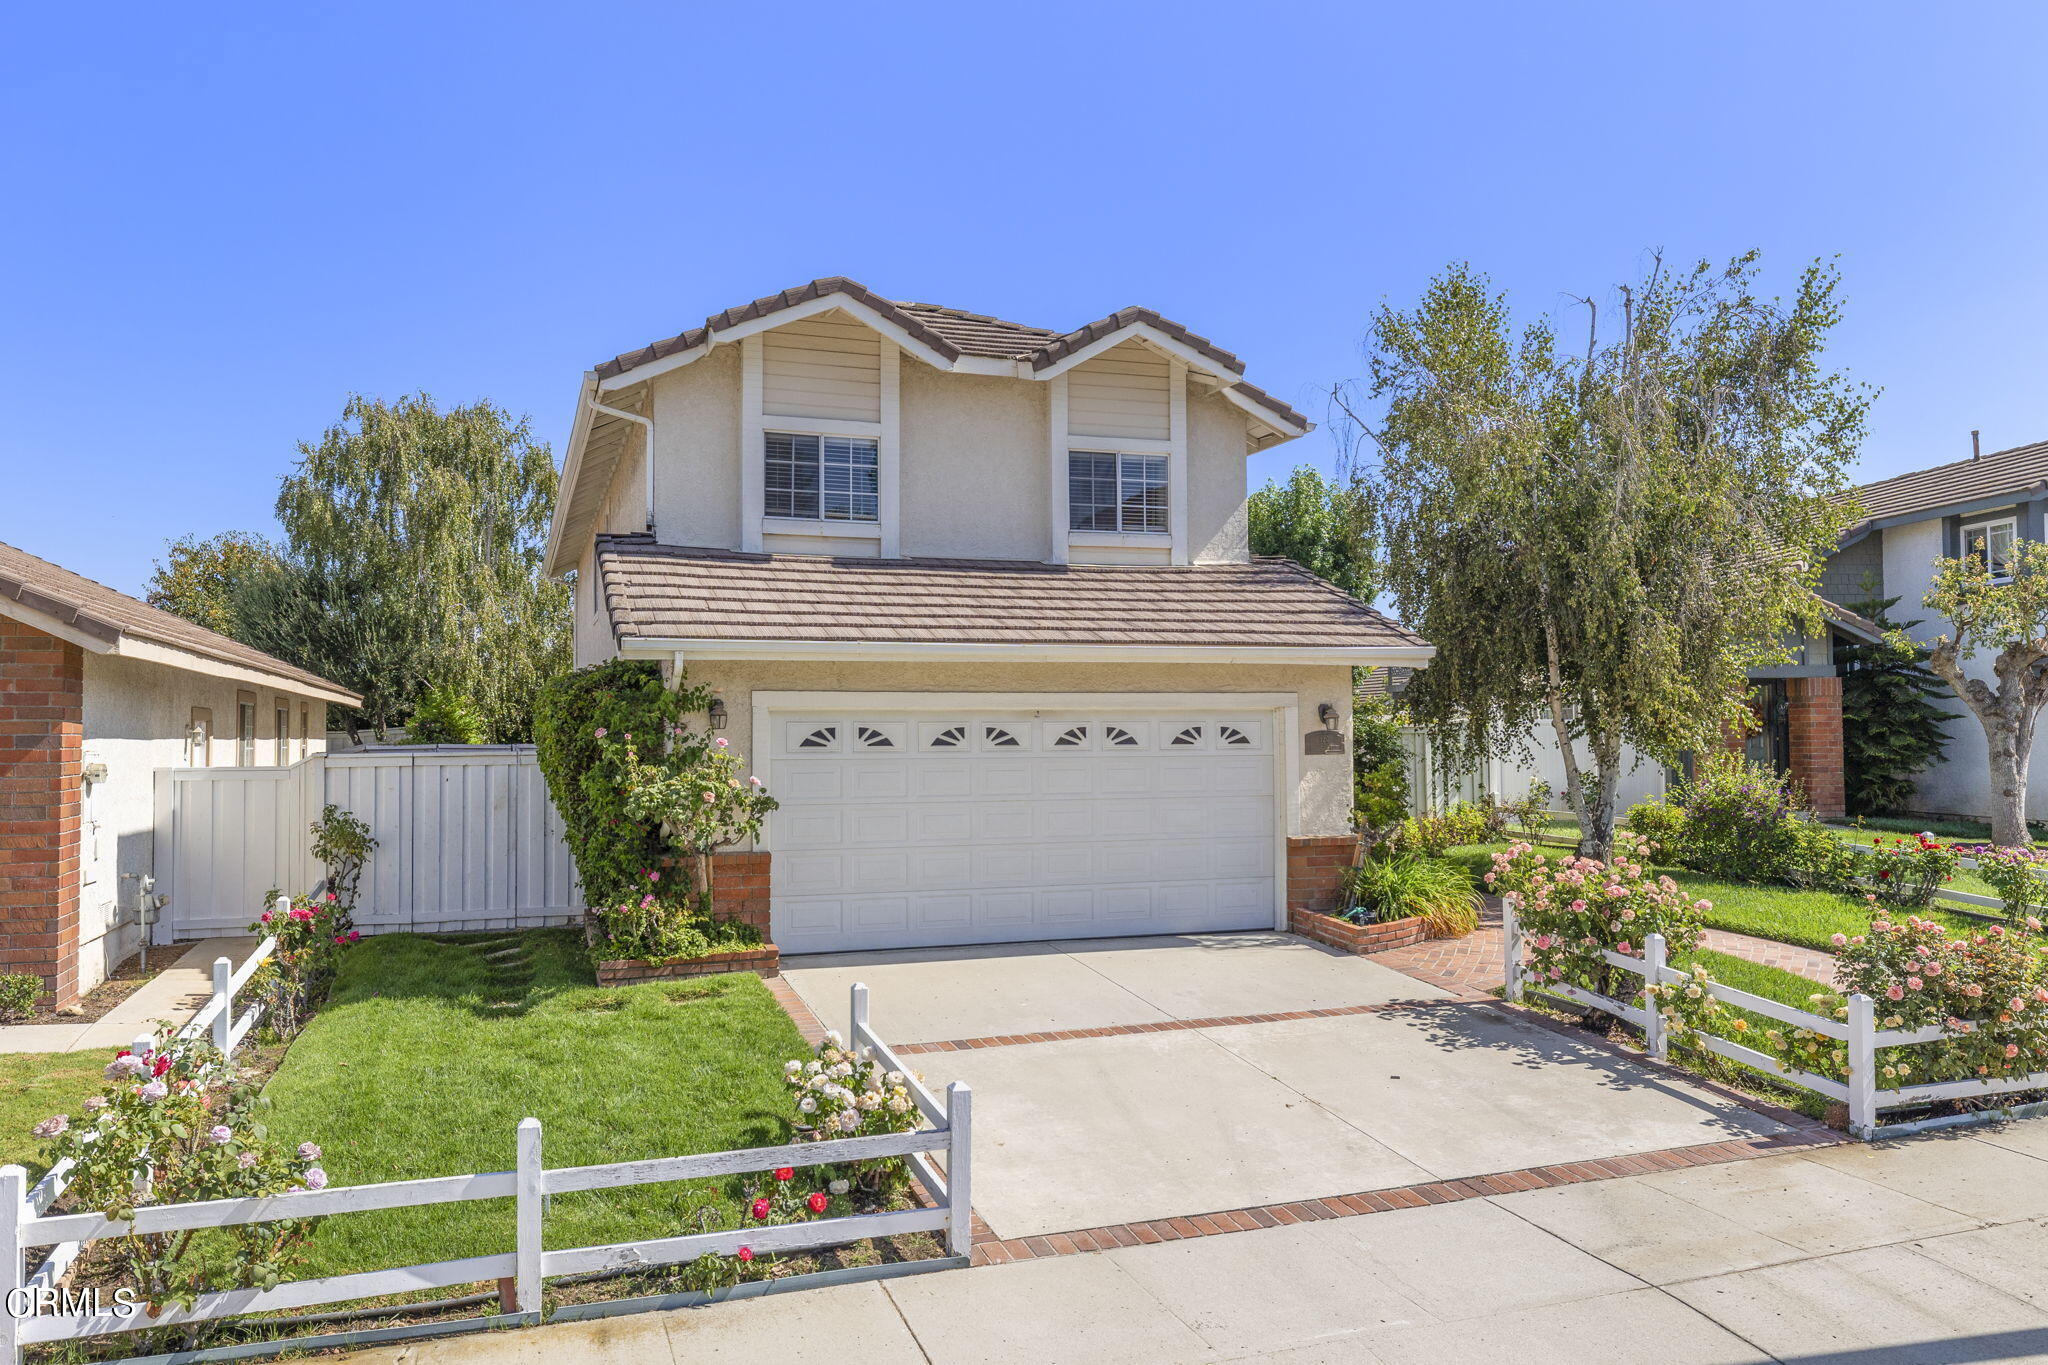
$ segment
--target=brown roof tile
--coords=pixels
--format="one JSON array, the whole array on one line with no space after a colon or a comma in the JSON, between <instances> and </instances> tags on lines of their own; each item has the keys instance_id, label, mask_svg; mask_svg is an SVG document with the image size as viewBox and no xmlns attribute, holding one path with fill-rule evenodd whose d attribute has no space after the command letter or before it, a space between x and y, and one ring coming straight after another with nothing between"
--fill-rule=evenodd
<instances>
[{"instance_id":1,"label":"brown roof tile","mask_svg":"<svg viewBox=\"0 0 2048 1365\"><path fill-rule=\"evenodd\" d=\"M2037 442L1927 469L1909 472L1862 486L1854 494L1864 516L1851 533L1872 522L2010 494L2017 500L2022 494L2048 489L2048 442Z\"/></svg>"},{"instance_id":2,"label":"brown roof tile","mask_svg":"<svg viewBox=\"0 0 2048 1365\"><path fill-rule=\"evenodd\" d=\"M356 696L338 684L16 548L0 542L0 596L57 619L83 633L113 644L125 635L317 687L323 691Z\"/></svg>"},{"instance_id":3,"label":"brown roof tile","mask_svg":"<svg viewBox=\"0 0 2048 1365\"><path fill-rule=\"evenodd\" d=\"M707 318L702 325L599 364L595 371L601 379L612 379L635 368L697 346L719 331L831 294L843 294L888 317L950 359L963 355L1030 362L1034 370L1043 370L1076 351L1132 325L1146 324L1168 335L1210 360L1231 381L1230 388L1291 424L1305 427L1308 421L1291 406L1239 378L1246 367L1240 359L1203 336L1147 308L1129 307L1066 333L936 305L885 299L847 277L825 277Z\"/></svg>"},{"instance_id":4,"label":"brown roof tile","mask_svg":"<svg viewBox=\"0 0 2048 1365\"><path fill-rule=\"evenodd\" d=\"M754 554L658 544L644 536L599 537L596 562L614 630L621 640L809 641L1316 648L1413 648L1425 643L1406 628L1286 560L1259 557L1250 563L1185 566L1063 566L1021 561L836 559L816 556Z\"/></svg>"}]
</instances>

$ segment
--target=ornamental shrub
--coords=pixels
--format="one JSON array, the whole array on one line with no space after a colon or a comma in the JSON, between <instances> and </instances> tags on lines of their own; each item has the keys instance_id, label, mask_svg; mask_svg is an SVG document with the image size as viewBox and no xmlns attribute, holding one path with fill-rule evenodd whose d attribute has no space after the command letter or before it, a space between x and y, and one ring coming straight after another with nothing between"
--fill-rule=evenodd
<instances>
[{"instance_id":1,"label":"ornamental shrub","mask_svg":"<svg viewBox=\"0 0 2048 1365\"><path fill-rule=\"evenodd\" d=\"M673 725L644 737L646 749L629 734L617 738L599 733L608 765L619 772L624 791L623 809L630 818L654 822L673 845L691 855L693 876L690 904L697 917L709 921L713 910L713 855L718 849L758 835L764 819L778 804L764 789L758 777L740 778L743 761L727 740Z\"/></svg>"},{"instance_id":2,"label":"ornamental shrub","mask_svg":"<svg viewBox=\"0 0 2048 1365\"><path fill-rule=\"evenodd\" d=\"M1407 853L1396 853L1384 858L1369 858L1350 873L1356 907L1341 917L1360 923L1386 922L1413 916L1421 917L1431 938L1461 937L1477 927L1478 904L1470 872L1456 864Z\"/></svg>"},{"instance_id":3,"label":"ornamental shrub","mask_svg":"<svg viewBox=\"0 0 2048 1365\"><path fill-rule=\"evenodd\" d=\"M326 869L328 887L345 909L352 912L356 905L360 878L370 856L378 844L364 819L334 804L328 804L311 828L314 839L311 849L313 855Z\"/></svg>"},{"instance_id":4,"label":"ornamental shrub","mask_svg":"<svg viewBox=\"0 0 2048 1365\"><path fill-rule=\"evenodd\" d=\"M1955 845L1945 844L1926 833L1893 839L1874 838L1871 845L1857 855L1856 872L1868 890L1865 899L1895 911L1922 909L1931 906L1940 887L1952 878L1960 866L1961 854Z\"/></svg>"},{"instance_id":5,"label":"ornamental shrub","mask_svg":"<svg viewBox=\"0 0 2048 1365\"><path fill-rule=\"evenodd\" d=\"M1846 990L1867 994L1877 1001L1882 1027L1912 1030L1941 1025L1948 1035L1938 1043L1883 1050L1881 1072L1886 1080L1911 1082L2023 1075L2048 1070L2048 967L2038 919L2029 917L2014 926L1995 925L1966 936L1932 920L1878 913L1866 934L1835 938L1840 981Z\"/></svg>"},{"instance_id":6,"label":"ornamental shrub","mask_svg":"<svg viewBox=\"0 0 2048 1365\"><path fill-rule=\"evenodd\" d=\"M277 944L271 956L251 978L252 989L269 999L269 1008L263 1023L274 1033L285 1038L297 1034L328 994L343 951L360 940L348 908L333 891L318 896L291 896L283 910L276 908L277 894L273 892L251 930L258 935L274 937Z\"/></svg>"},{"instance_id":7,"label":"ornamental shrub","mask_svg":"<svg viewBox=\"0 0 2048 1365\"><path fill-rule=\"evenodd\" d=\"M453 688L445 685L429 689L418 698L406 728L409 741L416 744L482 744L488 742L488 724L474 703Z\"/></svg>"},{"instance_id":8,"label":"ornamental shrub","mask_svg":"<svg viewBox=\"0 0 2048 1365\"><path fill-rule=\"evenodd\" d=\"M106 1069L105 1089L86 1100L78 1123L62 1113L35 1125L35 1135L53 1140L46 1153L51 1163L68 1158L74 1163L65 1196L71 1208L102 1211L115 1220L128 1220L140 1206L286 1195L327 1185L318 1147L308 1142L292 1153L272 1143L259 1115L267 1103L237 1077L212 1047L201 1039L180 1039L165 1026L146 1053L118 1052ZM200 1293L237 1288L271 1289L299 1261L316 1219L286 1219L226 1228L101 1238L89 1243L83 1259L135 1287L149 1304L189 1306Z\"/></svg>"},{"instance_id":9,"label":"ornamental shrub","mask_svg":"<svg viewBox=\"0 0 2048 1365\"><path fill-rule=\"evenodd\" d=\"M1690 778L1680 784L1670 799L1686 811L1682 849L1684 865L1710 875L1748 881L1791 881L1797 861L1801 825L1808 823L1804 798L1787 776L1750 764L1739 755L1724 753L1702 757Z\"/></svg>"},{"instance_id":10,"label":"ornamental shrub","mask_svg":"<svg viewBox=\"0 0 2048 1365\"><path fill-rule=\"evenodd\" d=\"M1652 855L1666 864L1687 865L1685 838L1686 814L1685 809L1664 798L1649 798L1632 805L1624 816L1622 827L1629 833L1649 843Z\"/></svg>"},{"instance_id":11,"label":"ornamental shrub","mask_svg":"<svg viewBox=\"0 0 2048 1365\"><path fill-rule=\"evenodd\" d=\"M817 1043L812 1057L784 1062L785 1082L796 1096L800 1139L825 1140L906 1132L917 1128L923 1119L902 1072L888 1070L881 1062L848 1046L836 1030ZM888 1159L826 1169L843 1177L846 1185L834 1184L835 1193L850 1187L867 1199L879 1201L904 1192L908 1182L908 1170L902 1159Z\"/></svg>"},{"instance_id":12,"label":"ornamental shrub","mask_svg":"<svg viewBox=\"0 0 2048 1365\"><path fill-rule=\"evenodd\" d=\"M2048 868L2048 852L2030 847L2000 847L1989 845L1957 845L1956 853L1976 859L1976 874L2000 895L2007 919L2017 924L2048 897L2048 885L2043 885L2043 871Z\"/></svg>"},{"instance_id":13,"label":"ornamental shrub","mask_svg":"<svg viewBox=\"0 0 2048 1365\"><path fill-rule=\"evenodd\" d=\"M13 1022L26 1018L33 1013L36 1002L43 992L43 985L40 977L32 973L0 973L0 1023Z\"/></svg>"},{"instance_id":14,"label":"ornamental shrub","mask_svg":"<svg viewBox=\"0 0 2048 1365\"><path fill-rule=\"evenodd\" d=\"M1542 980L1563 981L1612 995L1601 986L1610 970L1600 954L1607 951L1637 955L1648 933L1663 934L1669 954L1687 953L1697 946L1709 901L1692 899L1667 875L1649 874L1649 844L1641 839L1618 843L1612 862L1570 855L1554 859L1522 841L1492 856L1492 870L1484 874L1485 885L1512 902L1534 954L1534 974Z\"/></svg>"},{"instance_id":15,"label":"ornamental shrub","mask_svg":"<svg viewBox=\"0 0 2048 1365\"><path fill-rule=\"evenodd\" d=\"M586 899L593 907L638 902L646 894L647 870L660 868L668 847L657 821L628 815L618 748L603 743L608 736L659 735L689 711L709 707L709 694L697 688L675 693L664 685L657 665L644 661L614 660L558 676L542 688L536 703L534 729L537 757L556 810L560 813Z\"/></svg>"},{"instance_id":16,"label":"ornamental shrub","mask_svg":"<svg viewBox=\"0 0 2048 1365\"><path fill-rule=\"evenodd\" d=\"M1374 843L1381 840L1408 815L1409 789L1405 753L1400 740L1402 721L1397 705L1387 698L1354 695L1353 706L1352 749L1354 789L1354 820L1358 830Z\"/></svg>"}]
</instances>

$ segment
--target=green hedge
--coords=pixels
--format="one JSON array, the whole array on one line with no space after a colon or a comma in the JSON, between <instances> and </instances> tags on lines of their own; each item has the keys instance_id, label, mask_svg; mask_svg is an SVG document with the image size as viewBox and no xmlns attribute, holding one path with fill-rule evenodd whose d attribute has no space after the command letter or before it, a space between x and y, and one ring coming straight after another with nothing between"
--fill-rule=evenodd
<instances>
[{"instance_id":1,"label":"green hedge","mask_svg":"<svg viewBox=\"0 0 2048 1365\"><path fill-rule=\"evenodd\" d=\"M670 850L657 824L632 820L624 813L622 777L605 757L596 732L602 729L614 736L658 735L689 712L708 706L708 694L698 690L672 691L663 684L658 664L643 661L613 660L559 676L543 687L536 702L534 732L538 761L565 829L588 904L602 907L636 900L650 889L644 871L660 867Z\"/></svg>"}]
</instances>

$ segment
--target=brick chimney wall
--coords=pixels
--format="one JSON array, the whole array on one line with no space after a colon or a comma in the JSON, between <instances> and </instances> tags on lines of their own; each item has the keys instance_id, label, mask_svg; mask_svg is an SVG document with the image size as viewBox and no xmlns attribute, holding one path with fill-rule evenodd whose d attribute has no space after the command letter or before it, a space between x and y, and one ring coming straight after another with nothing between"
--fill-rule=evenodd
<instances>
[{"instance_id":1,"label":"brick chimney wall","mask_svg":"<svg viewBox=\"0 0 2048 1365\"><path fill-rule=\"evenodd\" d=\"M1846 812L1843 740L1842 680L1837 676L1795 678L1788 681L1788 720L1791 775L1799 782L1816 813L1824 817L1840 817Z\"/></svg>"}]
</instances>

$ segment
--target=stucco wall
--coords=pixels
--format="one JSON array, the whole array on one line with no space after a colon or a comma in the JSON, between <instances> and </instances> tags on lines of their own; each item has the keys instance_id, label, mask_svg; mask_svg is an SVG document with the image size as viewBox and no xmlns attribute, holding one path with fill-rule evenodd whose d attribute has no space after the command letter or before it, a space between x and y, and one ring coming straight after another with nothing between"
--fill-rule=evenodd
<instances>
[{"instance_id":1,"label":"stucco wall","mask_svg":"<svg viewBox=\"0 0 2048 1365\"><path fill-rule=\"evenodd\" d=\"M741 347L736 344L720 346L696 361L651 380L656 457L655 498L657 537L666 544L736 548L739 544L740 499L739 462Z\"/></svg>"},{"instance_id":2,"label":"stucco wall","mask_svg":"<svg viewBox=\"0 0 2048 1365\"><path fill-rule=\"evenodd\" d=\"M1350 670L1340 666L1265 667L1236 665L1030 664L914 664L793 662L706 662L688 668L690 682L712 688L725 702L729 719L722 733L742 755L752 753L752 693L756 691L999 692L1078 693L1292 693L1298 698L1299 734L1280 737L1295 750L1299 767L1299 827L1287 832L1299 836L1340 835L1350 830L1351 786L1349 754L1301 755L1302 734L1321 728L1316 707L1325 701L1337 706L1348 743Z\"/></svg>"},{"instance_id":3,"label":"stucco wall","mask_svg":"<svg viewBox=\"0 0 2048 1365\"><path fill-rule=\"evenodd\" d=\"M905 556L1046 560L1050 553L1047 499L1049 410L1045 384L1025 380L948 374L906 357L901 368L901 549Z\"/></svg>"},{"instance_id":4,"label":"stucco wall","mask_svg":"<svg viewBox=\"0 0 2048 1365\"><path fill-rule=\"evenodd\" d=\"M1946 692L1935 699L1958 715L1946 728L1949 742L1945 758L1916 779L1915 809L1928 812L1989 816L1991 803L1986 744L1980 724L1959 700ZM1902 598L1894 612L1902 619L1925 618L1909 632L1916 638L1927 642L1952 629L1949 622L1920 605L1932 581L1933 561L1945 552L1943 520L1938 518L1886 528L1883 534L1883 572L1886 594ZM2036 745L2037 760L2029 777L2029 811L2032 816L2048 810L2048 765L2038 761L2043 747ZM1966 673L1995 684L1988 655L1980 654L1966 664Z\"/></svg>"},{"instance_id":5,"label":"stucco wall","mask_svg":"<svg viewBox=\"0 0 2048 1365\"><path fill-rule=\"evenodd\" d=\"M1189 553L1194 562L1244 562L1249 558L1246 515L1248 427L1244 413L1217 395L1198 395L1192 385L1188 406L1189 444Z\"/></svg>"},{"instance_id":6,"label":"stucco wall","mask_svg":"<svg viewBox=\"0 0 2048 1365\"><path fill-rule=\"evenodd\" d=\"M107 780L92 785L84 801L79 978L87 990L138 948L137 881L123 876L154 871L154 771L187 766L186 735L193 707L210 708L213 718L210 766L235 766L238 695L253 692L257 706L256 766L274 766L278 761L275 710L281 699L289 708L291 732L286 762L297 760L300 707L305 706L308 726L307 754L326 751L326 702L118 656L87 654L84 660L84 765L106 764Z\"/></svg>"},{"instance_id":7,"label":"stucco wall","mask_svg":"<svg viewBox=\"0 0 2048 1365\"><path fill-rule=\"evenodd\" d=\"M572 658L575 666L580 667L610 658L617 652L611 629L594 573L595 550L587 548L577 564L575 590L572 605Z\"/></svg>"},{"instance_id":8,"label":"stucco wall","mask_svg":"<svg viewBox=\"0 0 2048 1365\"><path fill-rule=\"evenodd\" d=\"M900 359L900 548L906 556L1048 559L1054 533L1065 535L1065 521L1052 525L1048 500L1050 385L1037 380L945 373L906 355ZM657 537L666 544L737 548L741 543L741 347L735 343L649 381L649 406L655 427L655 516ZM1190 555L1198 561L1244 560L1247 418L1226 400L1189 385L1189 486L1170 495L1187 502ZM642 530L643 476L631 453L616 466L597 525L600 531ZM783 424L802 428L802 418L789 418Z\"/></svg>"}]
</instances>

